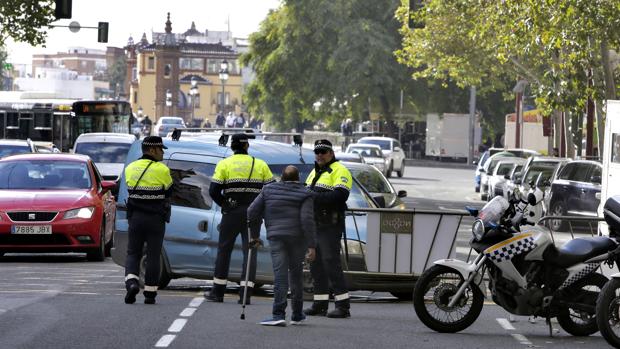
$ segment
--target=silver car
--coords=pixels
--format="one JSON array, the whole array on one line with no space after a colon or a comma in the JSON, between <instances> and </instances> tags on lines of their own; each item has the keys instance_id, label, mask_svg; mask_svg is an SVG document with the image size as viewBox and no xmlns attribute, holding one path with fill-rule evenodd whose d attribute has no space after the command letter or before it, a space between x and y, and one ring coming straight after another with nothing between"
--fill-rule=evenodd
<instances>
[{"instance_id":1,"label":"silver car","mask_svg":"<svg viewBox=\"0 0 620 349\"><path fill-rule=\"evenodd\" d=\"M385 137L363 137L358 140L357 144L372 144L380 146L386 161L387 170L386 173L386 177L390 177L393 170L397 172L398 177L403 177L405 170L405 154L399 141L393 138Z\"/></svg>"},{"instance_id":2,"label":"silver car","mask_svg":"<svg viewBox=\"0 0 620 349\"><path fill-rule=\"evenodd\" d=\"M386 176L388 176L386 162L386 160L380 147L381 146L370 144L362 144L356 143L348 146L345 153L354 153L358 154L363 158L365 163L369 164L375 167L382 173Z\"/></svg>"}]
</instances>

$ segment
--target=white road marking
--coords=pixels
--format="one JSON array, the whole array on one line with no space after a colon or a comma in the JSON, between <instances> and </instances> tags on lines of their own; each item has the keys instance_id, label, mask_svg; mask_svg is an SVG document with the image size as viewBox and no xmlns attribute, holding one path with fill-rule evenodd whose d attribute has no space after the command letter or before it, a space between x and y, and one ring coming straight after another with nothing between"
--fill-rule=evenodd
<instances>
[{"instance_id":1,"label":"white road marking","mask_svg":"<svg viewBox=\"0 0 620 349\"><path fill-rule=\"evenodd\" d=\"M513 338L520 342L521 344L528 345L532 345L532 342L527 339L524 335L520 334L511 334Z\"/></svg>"},{"instance_id":2,"label":"white road marking","mask_svg":"<svg viewBox=\"0 0 620 349\"><path fill-rule=\"evenodd\" d=\"M191 317L197 309L195 308L187 307L189 308L186 308L181 312L179 316L186 317Z\"/></svg>"},{"instance_id":3,"label":"white road marking","mask_svg":"<svg viewBox=\"0 0 620 349\"><path fill-rule=\"evenodd\" d=\"M167 335L163 335L155 345L155 347L168 347L176 337L176 335L166 334Z\"/></svg>"},{"instance_id":4,"label":"white road marking","mask_svg":"<svg viewBox=\"0 0 620 349\"><path fill-rule=\"evenodd\" d=\"M204 299L204 297L200 296L202 297L197 297L193 298L191 302L189 303L189 307L198 307L203 303Z\"/></svg>"},{"instance_id":5,"label":"white road marking","mask_svg":"<svg viewBox=\"0 0 620 349\"><path fill-rule=\"evenodd\" d=\"M515 327L505 318L497 318L496 320L500 325L502 327L506 330L511 331L511 330L515 330Z\"/></svg>"},{"instance_id":6,"label":"white road marking","mask_svg":"<svg viewBox=\"0 0 620 349\"><path fill-rule=\"evenodd\" d=\"M169 332L177 333L181 331L187 322L187 319L176 319L169 328L168 331Z\"/></svg>"}]
</instances>

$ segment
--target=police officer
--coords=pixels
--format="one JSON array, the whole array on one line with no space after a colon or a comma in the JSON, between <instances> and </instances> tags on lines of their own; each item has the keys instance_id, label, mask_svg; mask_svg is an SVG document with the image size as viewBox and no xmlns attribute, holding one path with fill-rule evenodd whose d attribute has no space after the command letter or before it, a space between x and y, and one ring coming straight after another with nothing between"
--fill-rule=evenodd
<instances>
[{"instance_id":1,"label":"police officer","mask_svg":"<svg viewBox=\"0 0 620 349\"><path fill-rule=\"evenodd\" d=\"M222 209L222 217L219 229L219 241L212 290L205 293L205 298L209 301L222 303L226 287L231 255L237 235L241 234L244 257L239 294L239 304L242 300L244 290L247 286L247 295L246 304L250 304L250 299L253 288L256 271L256 253L253 253L249 271L245 270L248 256L248 246L255 246L259 244L260 222L254 223L251 228L252 240L248 241L247 208L261 191L263 186L274 181L272 173L264 161L248 155L249 142L246 134L241 133L232 135L231 148L235 154L218 162L209 190L209 194ZM250 272L248 284L245 284L245 272Z\"/></svg>"},{"instance_id":2,"label":"police officer","mask_svg":"<svg viewBox=\"0 0 620 349\"><path fill-rule=\"evenodd\" d=\"M348 290L344 277L340 257L341 237L345 228L345 216L346 204L352 184L350 171L335 158L331 142L327 140L317 140L314 147L315 157L315 167L305 182L314 193L314 207L316 226L316 236L317 240L316 257L310 268L313 279L314 293L314 301L311 307L303 311L307 315L314 315L327 316L333 318L345 318L350 317L350 306ZM327 314L329 298L329 288L331 284L335 300L335 309Z\"/></svg>"},{"instance_id":3,"label":"police officer","mask_svg":"<svg viewBox=\"0 0 620 349\"><path fill-rule=\"evenodd\" d=\"M169 222L170 212L170 204L169 199L171 191L172 181L169 168L162 163L165 146L163 145L162 138L157 136L149 136L144 138L142 145L143 157L129 164L125 170L125 178L128 190L127 215L129 225L128 234L128 244L125 274L125 282L127 291L124 303L133 304L139 291L140 261L142 257L144 244L146 241L146 267L144 293L144 304L154 304L159 282L160 268L160 257L165 230L165 223Z\"/></svg>"}]
</instances>

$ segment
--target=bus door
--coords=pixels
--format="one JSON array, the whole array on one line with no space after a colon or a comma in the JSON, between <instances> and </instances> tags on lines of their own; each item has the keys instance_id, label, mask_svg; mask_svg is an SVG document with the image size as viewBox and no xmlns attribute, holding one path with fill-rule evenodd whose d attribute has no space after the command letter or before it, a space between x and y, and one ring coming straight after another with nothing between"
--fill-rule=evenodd
<instances>
[{"instance_id":1,"label":"bus door","mask_svg":"<svg viewBox=\"0 0 620 349\"><path fill-rule=\"evenodd\" d=\"M51 109L41 109L39 110L34 110L34 115L32 123L33 127L30 129L29 136L32 140L39 141L43 141L52 142L52 113Z\"/></svg>"},{"instance_id":2,"label":"bus door","mask_svg":"<svg viewBox=\"0 0 620 349\"><path fill-rule=\"evenodd\" d=\"M20 139L24 139L31 138L30 133L34 126L34 114L32 110L26 111L19 111L18 118L18 127L17 134L18 134L16 138ZM38 139L33 139L36 140Z\"/></svg>"},{"instance_id":3,"label":"bus door","mask_svg":"<svg viewBox=\"0 0 620 349\"><path fill-rule=\"evenodd\" d=\"M2 119L3 125L3 132L2 137L8 139L21 139L20 134L19 112L16 110L8 110L3 112Z\"/></svg>"},{"instance_id":4,"label":"bus door","mask_svg":"<svg viewBox=\"0 0 620 349\"><path fill-rule=\"evenodd\" d=\"M52 142L63 152L69 152L73 145L72 141L75 137L72 136L73 130L71 126L72 118L70 112L54 112L52 120L53 128Z\"/></svg>"}]
</instances>

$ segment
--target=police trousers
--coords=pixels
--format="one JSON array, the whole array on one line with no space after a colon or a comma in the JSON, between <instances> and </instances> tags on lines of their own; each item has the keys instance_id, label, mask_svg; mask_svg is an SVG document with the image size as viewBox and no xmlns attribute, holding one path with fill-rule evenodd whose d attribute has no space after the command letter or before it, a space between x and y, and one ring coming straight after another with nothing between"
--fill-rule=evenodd
<instances>
[{"instance_id":1,"label":"police trousers","mask_svg":"<svg viewBox=\"0 0 620 349\"><path fill-rule=\"evenodd\" d=\"M242 205L223 214L219 228L219 235L217 255L215 264L213 292L219 297L223 297L226 287L230 264L231 255L238 235L241 235L242 241L243 260L241 278L242 282L240 282L242 287L253 288L256 272L257 253L252 253L249 272L248 285L245 285L245 281L249 242L248 236L247 213L248 206ZM254 229L260 229L260 225L252 227Z\"/></svg>"},{"instance_id":2,"label":"police trousers","mask_svg":"<svg viewBox=\"0 0 620 349\"><path fill-rule=\"evenodd\" d=\"M330 285L336 301L336 307L345 309L349 309L349 299L348 290L344 276L341 263L341 240L343 228L340 224L329 226L321 225L317 226L317 234L316 259L311 265L310 271L313 278L314 296L315 303L325 304L329 301Z\"/></svg>"},{"instance_id":3,"label":"police trousers","mask_svg":"<svg viewBox=\"0 0 620 349\"><path fill-rule=\"evenodd\" d=\"M164 218L161 214L157 214L134 210L129 218L128 241L127 256L125 266L125 275L135 278L140 275L140 262L143 255L144 245L146 242L146 260L145 283L145 290L152 291L156 290L159 283L160 269L160 259L165 231L165 225Z\"/></svg>"}]
</instances>

